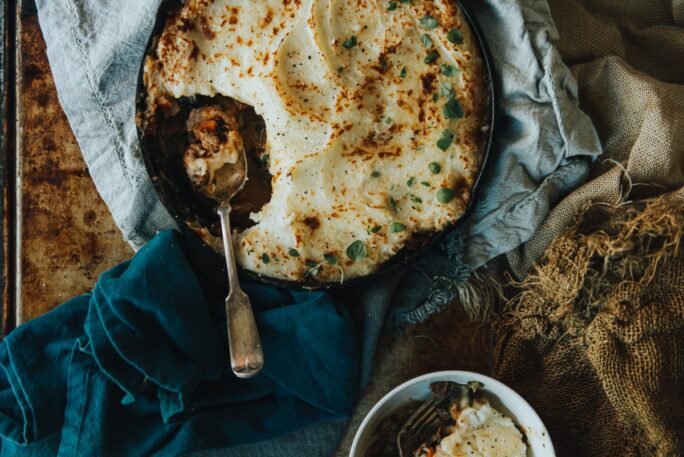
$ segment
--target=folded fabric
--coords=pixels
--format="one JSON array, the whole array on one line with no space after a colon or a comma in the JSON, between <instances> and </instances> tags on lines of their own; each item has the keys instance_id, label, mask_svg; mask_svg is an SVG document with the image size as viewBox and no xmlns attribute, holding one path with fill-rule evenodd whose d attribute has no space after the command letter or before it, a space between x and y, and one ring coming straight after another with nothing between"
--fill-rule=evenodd
<instances>
[{"instance_id":1,"label":"folded fabric","mask_svg":"<svg viewBox=\"0 0 684 457\"><path fill-rule=\"evenodd\" d=\"M103 274L92 293L72 299L51 312L14 330L0 345L0 433L3 455L176 455L197 450L233 446L276 436L328 419L350 415L357 393L358 356L354 329L349 314L325 293L292 292L245 281L244 287L253 301L266 359L262 373L246 381L233 376L228 361L223 302L208 302L183 252L182 242L176 231L161 232L132 259Z\"/></svg>"}]
</instances>

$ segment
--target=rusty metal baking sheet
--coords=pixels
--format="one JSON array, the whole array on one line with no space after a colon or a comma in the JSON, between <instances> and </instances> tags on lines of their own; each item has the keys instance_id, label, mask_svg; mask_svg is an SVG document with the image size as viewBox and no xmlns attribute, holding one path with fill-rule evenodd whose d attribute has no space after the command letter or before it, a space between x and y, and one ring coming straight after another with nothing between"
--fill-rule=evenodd
<instances>
[{"instance_id":1,"label":"rusty metal baking sheet","mask_svg":"<svg viewBox=\"0 0 684 457\"><path fill-rule=\"evenodd\" d=\"M16 191L14 202L15 234L9 242L14 243L15 271L8 280L14 281L13 316L17 325L44 313L73 296L90 290L101 272L131 256L132 250L122 237L91 179L65 115L59 103L46 54L45 44L39 26L33 1L18 2L16 9L17 32L16 37L16 114L15 168L12 174Z\"/></svg>"},{"instance_id":2,"label":"rusty metal baking sheet","mask_svg":"<svg viewBox=\"0 0 684 457\"><path fill-rule=\"evenodd\" d=\"M0 35L4 41L0 53L0 85L2 93L0 100L0 118L2 122L2 129L0 129L0 143L2 147L0 158L0 181L2 185L3 195L0 199L0 211L3 215L3 222L0 226L0 237L3 241L0 253L0 265L2 269L2 273L0 285L3 292L1 307L0 337L5 334L10 318L8 303L12 292L10 288L11 281L7 281L9 270L5 261L8 257L10 246L7 227L10 223L9 210L12 206L7 204L11 197L12 188L8 186L7 172L12 168L8 166L10 158L13 156L11 152L10 127L10 116L5 115L12 111L13 95L11 80L8 76L13 72L12 64L13 60L10 45L13 41L12 36L13 26L8 27L7 22L12 21L14 16L11 7L11 2L5 1L0 6Z\"/></svg>"}]
</instances>

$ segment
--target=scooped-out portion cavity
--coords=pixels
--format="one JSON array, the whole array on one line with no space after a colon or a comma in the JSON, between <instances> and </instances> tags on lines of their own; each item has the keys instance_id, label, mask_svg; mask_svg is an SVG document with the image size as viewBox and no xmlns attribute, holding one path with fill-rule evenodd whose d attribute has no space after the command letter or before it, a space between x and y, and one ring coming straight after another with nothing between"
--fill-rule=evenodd
<instances>
[{"instance_id":1,"label":"scooped-out portion cavity","mask_svg":"<svg viewBox=\"0 0 684 457\"><path fill-rule=\"evenodd\" d=\"M231 201L231 224L239 230L244 230L254 225L249 215L258 212L271 198L271 177L268 171L268 158L265 153L266 129L263 119L255 113L254 108L224 96L218 95L212 97L197 96L174 99L164 98L152 122L147 122L147 128L153 128L156 134L164 137L166 144L165 149L172 152L190 183L188 187L199 195L211 197L216 186L216 171L236 164L242 148L246 151L248 178L244 188ZM220 226L197 228L202 237L213 245L220 246ZM225 177L231 173L221 173ZM208 206L217 204L211 201ZM236 176L242 174L236 171Z\"/></svg>"},{"instance_id":2,"label":"scooped-out portion cavity","mask_svg":"<svg viewBox=\"0 0 684 457\"><path fill-rule=\"evenodd\" d=\"M247 185L234 201L236 259L242 268L273 278L297 281L340 281L373 273L402 249L415 246L464 217L481 164L488 112L487 85L479 44L457 6L449 0L413 0L409 2L353 2L348 0L256 1L247 3L237 0L187 0L171 14L144 64L145 105L143 129L179 149L178 160L193 188L211 194L216 170L233 163L240 147L247 149L249 176ZM212 227L194 227L205 238L211 237Z\"/></svg>"}]
</instances>

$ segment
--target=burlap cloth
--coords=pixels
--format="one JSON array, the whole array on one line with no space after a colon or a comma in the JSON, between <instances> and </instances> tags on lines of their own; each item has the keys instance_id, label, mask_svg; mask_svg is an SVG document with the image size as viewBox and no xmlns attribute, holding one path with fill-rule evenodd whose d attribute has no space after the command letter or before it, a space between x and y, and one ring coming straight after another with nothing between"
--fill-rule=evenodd
<instances>
[{"instance_id":1,"label":"burlap cloth","mask_svg":"<svg viewBox=\"0 0 684 457\"><path fill-rule=\"evenodd\" d=\"M597 204L589 210L576 229L557 238L525 280L514 288L504 319L497 323L494 375L518 391L533 405L545 422L561 456L684 456L684 250L679 247L684 233L684 193L679 192L647 203L642 201L618 206Z\"/></svg>"},{"instance_id":2,"label":"burlap cloth","mask_svg":"<svg viewBox=\"0 0 684 457\"><path fill-rule=\"evenodd\" d=\"M585 1L552 0L552 12L562 38L558 47L578 78L581 103L596 125L606 153L592 170L593 179L561 202L551 213L542 230L522 249L507 256L515 272L528 269L527 260L543 250L549 240L556 239L508 303L508 314L499 322L493 374L529 400L546 423L560 456L684 456L684 253L679 245L684 233L684 85L684 1L617 0ZM555 237L575 223L577 211L591 202L606 202L591 207L579 225L559 237ZM640 199L667 193L666 197L647 202Z\"/></svg>"},{"instance_id":3,"label":"burlap cloth","mask_svg":"<svg viewBox=\"0 0 684 457\"><path fill-rule=\"evenodd\" d=\"M680 248L684 223L684 0L550 0L552 14L560 33L559 50L577 78L581 107L592 117L605 151L593 167L590 181L562 200L530 241L501 260L496 267L505 266L519 283L506 289L490 334L485 328L464 344L458 304L431 319L426 325L411 329L380 354L375 377L356 414L355 425L384 392L413 375L444 368L487 370L522 394L533 405L548 427L559 456L684 456L684 249ZM472 357L467 351L487 341L477 335L486 335L495 342L489 363ZM339 456L344 455L356 426L352 427Z\"/></svg>"}]
</instances>

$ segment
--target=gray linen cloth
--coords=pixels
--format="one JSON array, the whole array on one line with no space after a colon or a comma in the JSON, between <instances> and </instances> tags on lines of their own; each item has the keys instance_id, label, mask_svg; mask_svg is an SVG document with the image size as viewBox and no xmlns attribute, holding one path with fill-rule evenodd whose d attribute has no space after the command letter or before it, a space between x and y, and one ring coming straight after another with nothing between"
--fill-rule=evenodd
<instances>
[{"instance_id":1,"label":"gray linen cloth","mask_svg":"<svg viewBox=\"0 0 684 457\"><path fill-rule=\"evenodd\" d=\"M487 171L477 207L468 224L406 274L398 287L398 277L382 279L355 295L362 323L363 347L362 384L368 381L375 345L387 310L393 306L392 320L400 323L419 321L453 299L456 287L468 278L472 271L494 258L517 247L531 238L557 200L586 180L590 163L602 150L591 120L578 108L576 81L554 47L557 34L546 0L468 0L484 32L494 59L500 109L495 152ZM177 227L174 221L162 205L146 173L140 153L134 121L134 103L139 67L161 0L35 0L59 97L96 185L125 237L137 250L159 230ZM330 454L330 437L341 437L345 422L338 421L265 443L213 453L228 456L315 456Z\"/></svg>"}]
</instances>

